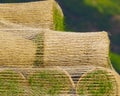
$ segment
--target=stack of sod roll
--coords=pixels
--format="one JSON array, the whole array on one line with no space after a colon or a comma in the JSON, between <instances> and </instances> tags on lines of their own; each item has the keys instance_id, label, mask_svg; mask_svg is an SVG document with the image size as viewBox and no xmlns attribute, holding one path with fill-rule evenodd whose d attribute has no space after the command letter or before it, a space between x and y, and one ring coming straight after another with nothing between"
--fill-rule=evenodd
<instances>
[{"instance_id":1,"label":"stack of sod roll","mask_svg":"<svg viewBox=\"0 0 120 96\"><path fill-rule=\"evenodd\" d=\"M100 32L89 32L85 33L81 32L80 33L72 32L52 31L55 30L63 30L64 28L63 22L64 18L61 9L57 3L53 0L44 0L40 1L24 3L13 3L7 4L9 3L0 4L0 64L0 96L72 96L120 96L120 77L115 71L110 62L109 57L109 43L110 43L107 32L102 31Z\"/></svg>"}]
</instances>

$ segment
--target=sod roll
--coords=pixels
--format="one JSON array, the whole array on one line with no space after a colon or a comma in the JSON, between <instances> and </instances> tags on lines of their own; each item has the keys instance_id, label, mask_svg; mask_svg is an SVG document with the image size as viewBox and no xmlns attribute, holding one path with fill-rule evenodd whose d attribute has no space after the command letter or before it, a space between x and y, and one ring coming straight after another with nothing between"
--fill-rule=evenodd
<instances>
[{"instance_id":1,"label":"sod roll","mask_svg":"<svg viewBox=\"0 0 120 96\"><path fill-rule=\"evenodd\" d=\"M59 16L63 17L63 13L62 13L61 9L57 3L55 3L55 0L41 0L39 1L34 2L14 3L6 3L2 4L1 2L0 7L0 28L10 28L10 29L15 26L17 27L22 26L24 27L25 26L33 27L38 28L44 28L55 29L54 20L57 20L58 17L53 15L57 14L53 12L58 12L58 10L60 14ZM56 8L56 11L54 11L54 8Z\"/></svg>"},{"instance_id":2,"label":"sod roll","mask_svg":"<svg viewBox=\"0 0 120 96\"><path fill-rule=\"evenodd\" d=\"M53 67L49 68L0 68L0 95L3 96L66 96L72 94L71 90L74 88L74 85L68 73L65 71L57 67Z\"/></svg>"},{"instance_id":3,"label":"sod roll","mask_svg":"<svg viewBox=\"0 0 120 96\"><path fill-rule=\"evenodd\" d=\"M53 96L57 96L61 95L62 96L67 96L64 94L68 94L73 93L70 91L74 88L73 84L74 85L69 76L68 73L64 72L65 71L58 69L60 68L56 68L50 69L51 68L46 69L48 68L42 68L44 69L36 70L35 72L35 69L33 73L28 75L28 80L29 84L31 87L32 92L36 95L34 96L46 96L48 95Z\"/></svg>"},{"instance_id":4,"label":"sod roll","mask_svg":"<svg viewBox=\"0 0 120 96\"><path fill-rule=\"evenodd\" d=\"M70 75L72 75L71 74L68 69L66 71L58 67L54 67L36 68L0 68L0 95L3 96L46 96L83 96L81 95L90 96L120 96L120 82L119 84L120 79L119 75L115 72L109 69L108 69L101 67L94 67L86 66L86 69L88 68L90 69L82 74L77 82L77 84L74 84ZM80 67L75 69L79 70L73 73L78 73L82 66L78 66ZM70 69L73 71L72 69L76 67ZM83 68L84 70L85 68L85 67Z\"/></svg>"},{"instance_id":5,"label":"sod roll","mask_svg":"<svg viewBox=\"0 0 120 96\"><path fill-rule=\"evenodd\" d=\"M109 41L108 36L106 32L92 32L84 33L66 32L57 32L52 31L48 32L45 32L44 35L44 62L45 66L72 66L87 65L100 66L108 68L110 68L109 57Z\"/></svg>"},{"instance_id":6,"label":"sod roll","mask_svg":"<svg viewBox=\"0 0 120 96\"><path fill-rule=\"evenodd\" d=\"M19 36L15 36L10 33L0 32L0 67L33 67L33 65L35 58L36 48L35 44L31 41L23 38Z\"/></svg>"},{"instance_id":7,"label":"sod roll","mask_svg":"<svg viewBox=\"0 0 120 96\"><path fill-rule=\"evenodd\" d=\"M16 67L20 65L25 65L21 67L24 67L28 65L33 65L34 67L53 66L76 66L85 65L99 66L103 67L110 68L111 66L109 62L109 40L106 32L85 33L65 32L56 32L49 30L46 29L42 30L35 30L29 29L25 30L25 29L20 30L16 29L14 30L2 30L5 32L0 32L0 44L3 46L0 46L0 52L1 50L0 59L1 59L0 64L1 66L8 65L6 66L16 65Z\"/></svg>"},{"instance_id":8,"label":"sod roll","mask_svg":"<svg viewBox=\"0 0 120 96\"><path fill-rule=\"evenodd\" d=\"M90 71L89 71L80 78L76 86L76 92L78 95L93 96L120 96L119 91L120 90L119 87L120 87L118 83L118 77L116 80L116 75L113 73L115 72L104 68L97 68L95 69L94 69ZM120 78L119 79L120 81Z\"/></svg>"}]
</instances>

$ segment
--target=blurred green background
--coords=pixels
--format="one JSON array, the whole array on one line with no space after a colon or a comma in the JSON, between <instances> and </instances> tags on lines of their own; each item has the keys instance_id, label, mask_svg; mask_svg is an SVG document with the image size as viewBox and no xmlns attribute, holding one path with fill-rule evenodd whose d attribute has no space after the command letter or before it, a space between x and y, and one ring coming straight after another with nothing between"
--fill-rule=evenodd
<instances>
[{"instance_id":1,"label":"blurred green background","mask_svg":"<svg viewBox=\"0 0 120 96\"><path fill-rule=\"evenodd\" d=\"M103 31L107 31L109 35L110 41L111 39L111 43L110 54L111 62L118 73L120 73L120 0L55 0L58 2L62 9L65 16L65 22L64 27L65 25L65 31L73 31L82 32ZM20 2L37 1L42 1L40 0L0 0L0 3Z\"/></svg>"}]
</instances>

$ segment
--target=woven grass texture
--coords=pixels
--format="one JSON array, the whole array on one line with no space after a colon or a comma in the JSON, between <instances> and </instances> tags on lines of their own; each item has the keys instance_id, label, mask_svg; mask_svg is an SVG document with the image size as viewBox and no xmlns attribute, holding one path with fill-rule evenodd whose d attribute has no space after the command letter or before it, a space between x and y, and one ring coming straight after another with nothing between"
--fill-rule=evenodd
<instances>
[{"instance_id":1,"label":"woven grass texture","mask_svg":"<svg viewBox=\"0 0 120 96\"><path fill-rule=\"evenodd\" d=\"M32 41L22 38L18 36L13 36L12 34L3 32L0 32L0 67L33 67L33 64L35 60L36 47L34 43Z\"/></svg>"},{"instance_id":2,"label":"woven grass texture","mask_svg":"<svg viewBox=\"0 0 120 96\"><path fill-rule=\"evenodd\" d=\"M44 37L44 64L47 66L56 66L54 65L61 66L69 66L86 65L90 65L106 67L106 68L110 67L109 62L109 41L108 36L106 32L102 32L84 33L64 32L54 32L50 31L52 32L45 32Z\"/></svg>"},{"instance_id":3,"label":"woven grass texture","mask_svg":"<svg viewBox=\"0 0 120 96\"><path fill-rule=\"evenodd\" d=\"M55 29L54 26L55 28L54 24L54 20L58 20L55 18L59 18L53 15L57 14L53 12L59 12L59 16L63 16L63 15L62 11L60 11L61 9L57 3L56 4L54 0L43 0L41 1L25 3L12 3L0 4L0 28L10 28L16 26L16 27L23 26L27 26L31 27L44 28ZM53 10L53 8L56 8L56 11Z\"/></svg>"},{"instance_id":4,"label":"woven grass texture","mask_svg":"<svg viewBox=\"0 0 120 96\"><path fill-rule=\"evenodd\" d=\"M2 46L0 47L2 55L1 53L0 56L1 59L0 64L3 65L10 65L12 64L18 66L18 62L21 65L33 65L38 67L49 66L70 66L89 65L100 66L108 68L110 68L109 59L109 40L106 32L85 33L63 32L56 32L49 30L34 30L34 31L30 29L24 30L19 30L15 29L17 30L2 30L5 32L0 32L1 33L0 38L1 39L0 42Z\"/></svg>"},{"instance_id":5,"label":"woven grass texture","mask_svg":"<svg viewBox=\"0 0 120 96\"><path fill-rule=\"evenodd\" d=\"M120 79L120 78L117 77L116 73L110 70L104 68L98 67L97 68L93 67L86 66L86 69L90 69L88 71L84 72L85 73L81 75L75 86L69 74L68 73L68 68L67 71L66 71L58 67L44 68L0 68L0 95L3 96L83 96L81 95L90 96L119 96L120 85L118 84ZM80 71L83 66L81 66L81 68L76 67L77 71L79 69ZM71 67L72 72L75 67L73 68ZM79 71L76 72L79 73Z\"/></svg>"},{"instance_id":6,"label":"woven grass texture","mask_svg":"<svg viewBox=\"0 0 120 96\"><path fill-rule=\"evenodd\" d=\"M59 71L60 70L48 70L50 71L42 70L44 71L40 71L36 72L29 77L30 86L31 86L34 93L37 94L52 94L50 95L54 94L52 95L56 94L56 95L57 96L57 94L64 94L68 94L72 88L72 85L68 77L64 73Z\"/></svg>"},{"instance_id":7,"label":"woven grass texture","mask_svg":"<svg viewBox=\"0 0 120 96\"><path fill-rule=\"evenodd\" d=\"M64 94L69 94L72 88L73 88L72 81L70 79L68 74L62 70L61 70L58 68L50 68L34 69L36 68L28 69L30 68L26 69L7 69L9 68L4 69L2 68L0 72L0 95L3 96L57 96L61 95L62 96L67 96Z\"/></svg>"},{"instance_id":8,"label":"woven grass texture","mask_svg":"<svg viewBox=\"0 0 120 96\"><path fill-rule=\"evenodd\" d=\"M65 70L69 75L73 81L75 86L75 91L74 93L78 96L119 96L120 88L119 90L120 85L119 81L120 79L119 75L115 72L110 69L106 68L108 69L102 67L88 66L74 66L68 67L66 66L62 67L64 66L60 67Z\"/></svg>"},{"instance_id":9,"label":"woven grass texture","mask_svg":"<svg viewBox=\"0 0 120 96\"><path fill-rule=\"evenodd\" d=\"M21 74L12 70L8 69L8 70L1 69L3 70L0 70L0 96L26 96L25 93L26 89L27 88L23 87L25 82L25 80Z\"/></svg>"},{"instance_id":10,"label":"woven grass texture","mask_svg":"<svg viewBox=\"0 0 120 96\"><path fill-rule=\"evenodd\" d=\"M77 67L72 68L64 68L68 70L64 70L58 67L44 68L0 68L0 95L3 96L12 96L119 96L120 86L118 83L119 83L120 78L115 78L119 75L116 75L116 73L110 70L100 67L94 67L86 66L79 66L79 68ZM80 73L79 70L83 69L81 68L85 69L88 68L89 70L85 72L85 71L80 75L78 80L75 85L74 81L73 83L73 77L72 79L68 69L72 69L71 70L73 73L74 69L77 69L76 73L79 74ZM75 76L75 72L74 74L71 74Z\"/></svg>"},{"instance_id":11,"label":"woven grass texture","mask_svg":"<svg viewBox=\"0 0 120 96\"><path fill-rule=\"evenodd\" d=\"M102 68L97 68L95 69L90 71L83 75L79 80L76 87L77 94L81 95L92 96L117 96L117 95L119 96L118 89L119 85L116 83L118 83L116 79L113 71Z\"/></svg>"},{"instance_id":12,"label":"woven grass texture","mask_svg":"<svg viewBox=\"0 0 120 96\"><path fill-rule=\"evenodd\" d=\"M9 3L0 4L0 96L120 96L120 78L118 74L113 70L111 65L109 61L109 40L107 32L93 32L81 33L69 32L51 31L54 30L64 30L64 18L63 13L60 7L55 0L39 0L41 1L22 3Z\"/></svg>"}]
</instances>

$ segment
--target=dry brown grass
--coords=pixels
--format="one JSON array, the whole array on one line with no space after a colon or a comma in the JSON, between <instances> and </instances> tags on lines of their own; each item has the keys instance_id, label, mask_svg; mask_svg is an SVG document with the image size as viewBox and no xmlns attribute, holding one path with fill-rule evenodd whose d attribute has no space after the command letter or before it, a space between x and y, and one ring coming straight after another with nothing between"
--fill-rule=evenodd
<instances>
[{"instance_id":1,"label":"dry brown grass","mask_svg":"<svg viewBox=\"0 0 120 96\"><path fill-rule=\"evenodd\" d=\"M31 54L32 57L36 59L35 60L31 59L35 64L38 63L37 65L40 65L40 63L44 66L73 66L88 65L99 66L109 68L111 68L111 66L109 62L109 42L108 38L107 33L103 32L91 33L76 33L70 32L72 33L64 32L56 32L49 30L35 30L27 29L27 31L23 30L8 30L8 32L5 31L0 33L5 35L1 35L1 40L0 40L2 47L2 53L1 58L7 58L10 60L12 59L19 54L20 50L24 52L20 54L22 56L21 60L25 61L22 63L25 64L24 62L27 62L28 56L30 60L29 54L30 55ZM4 54L11 54L14 53L14 56L9 57L5 57L8 56ZM3 47L7 46L8 47L7 50ZM28 40L27 39L31 39L33 40L33 42ZM30 52L31 53L24 54L26 52ZM24 57L26 57L24 60L23 60L23 56ZM23 38L22 40L22 37L25 37ZM17 61L16 58L15 61ZM21 39L17 39L20 38L21 38ZM3 43L6 42L8 43ZM32 45L35 44L34 46ZM17 51L12 51L15 50ZM18 61L19 63L19 58ZM13 61L14 64L14 59Z\"/></svg>"},{"instance_id":2,"label":"dry brown grass","mask_svg":"<svg viewBox=\"0 0 120 96\"><path fill-rule=\"evenodd\" d=\"M44 41L44 46L45 44L44 51L44 62L46 66L72 66L87 65L100 66L108 68L112 67L111 66L109 62L109 41L108 36L106 32L93 32L83 33L65 32L55 32L51 31L49 32L45 32Z\"/></svg>"},{"instance_id":3,"label":"dry brown grass","mask_svg":"<svg viewBox=\"0 0 120 96\"><path fill-rule=\"evenodd\" d=\"M36 48L32 41L22 38L18 36L14 36L10 33L0 32L0 67L6 66L13 67L31 67L34 61L35 55L34 57L36 50Z\"/></svg>"},{"instance_id":4,"label":"dry brown grass","mask_svg":"<svg viewBox=\"0 0 120 96\"><path fill-rule=\"evenodd\" d=\"M4 4L0 4L0 25L4 26L3 27L7 26L9 27L11 23L13 23L26 26L41 28L41 27L44 28L49 28L53 29L54 25L53 24L53 5L55 1L53 0L47 0L43 1L34 2L26 3L16 3ZM7 24L7 22L12 22L9 24Z\"/></svg>"},{"instance_id":5,"label":"dry brown grass","mask_svg":"<svg viewBox=\"0 0 120 96\"><path fill-rule=\"evenodd\" d=\"M118 95L119 96L120 87L120 83L119 82L120 78L117 73L114 72L114 70L110 70L111 66L109 63L109 40L106 32L88 33L59 32L55 32L51 30L43 29L45 30L37 30L31 31L31 29L28 29L24 32L22 33L23 30L17 30L12 30L16 32L11 32L13 31L9 29L7 33L5 29L4 32L0 31L0 63L0 67L23 67L21 68L30 67L43 67L41 66L34 65L36 64L35 60L39 61L38 65L41 63L45 66L63 66L60 68L56 67L56 69L52 69L40 68L23 69L14 69L16 70L23 73L24 77L25 77L29 80L29 84L31 88L30 90L28 87L28 91L34 96L48 94L54 94L54 92L58 92L60 94L66 94L71 93L76 94L75 92L79 94L83 93L83 89L82 91L81 88L84 89L84 94L84 95L91 94L99 94L99 96L104 96L109 95L114 96ZM18 35L19 31L23 34ZM74 78L71 76L73 75L77 76ZM34 37L30 40L29 40L31 36ZM35 91L38 90L41 89L41 91ZM96 69L96 66L100 66L98 67ZM76 86L76 90L75 91L75 86ZM38 33L34 33L34 31L36 32ZM76 81L74 80L76 77ZM104 89L108 91L104 91L104 90ZM99 92L103 92L103 94L101 93ZM74 87L71 89L69 88ZM32 33L33 31L34 35ZM29 30L30 32L27 31ZM29 37L28 35L29 32ZM109 69L104 69L107 68ZM89 73L92 72L94 73ZM98 95L93 95L96 96Z\"/></svg>"},{"instance_id":6,"label":"dry brown grass","mask_svg":"<svg viewBox=\"0 0 120 96\"><path fill-rule=\"evenodd\" d=\"M54 0L44 0L46 1L32 2L28 3L10 4L0 4L0 67L4 67L4 68L0 68L0 94L13 96L17 92L21 94L24 93L21 96L42 96L46 94L54 95L58 96L58 94L66 94L60 96L65 96L69 93L76 95L76 93L81 95L81 91L85 95L90 94L94 94L94 96L99 96L95 94L98 94L100 96L104 96L108 95L115 96L120 94L120 82L119 84L120 79L119 75L113 71L106 69L107 68L111 68L109 61L109 40L106 32L89 33L55 32L47 29L54 29L53 15L54 13L53 7L60 11L59 13L63 16L62 12L60 9L59 5L56 4ZM28 67L43 67L39 64L43 64L43 66L62 66L61 68L57 67L53 68L33 68L29 69ZM105 68L100 68L96 68L96 66L101 66ZM14 67L12 68L18 67L15 69L9 69L9 67ZM24 84L24 89L21 88L23 82ZM20 69L20 67L24 68L26 69ZM25 93L24 92L28 92L28 95ZM99 93L103 91L103 94ZM4 70L6 66L7 68ZM59 20L58 23L59 25ZM60 28L55 28L58 29Z\"/></svg>"}]
</instances>

